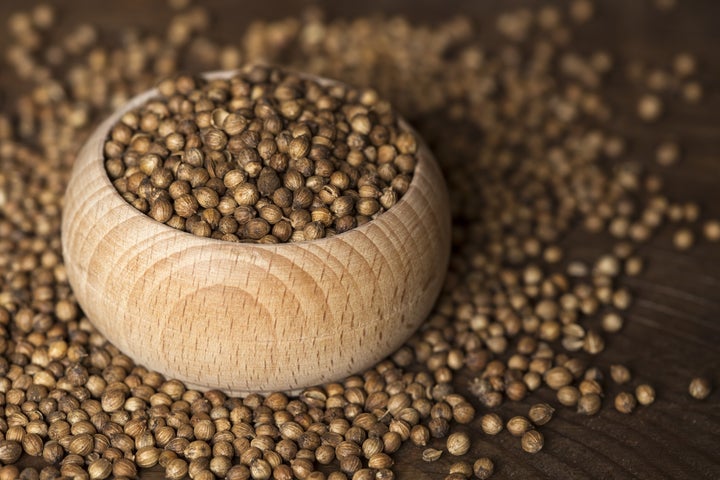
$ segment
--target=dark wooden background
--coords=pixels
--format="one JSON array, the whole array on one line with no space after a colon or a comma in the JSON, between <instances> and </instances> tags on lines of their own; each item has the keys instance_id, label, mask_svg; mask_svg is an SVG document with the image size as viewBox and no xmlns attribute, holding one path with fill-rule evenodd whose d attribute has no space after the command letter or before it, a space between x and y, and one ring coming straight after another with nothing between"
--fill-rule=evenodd
<instances>
[{"instance_id":1,"label":"dark wooden background","mask_svg":"<svg viewBox=\"0 0 720 480\"><path fill-rule=\"evenodd\" d=\"M614 412L607 397L601 414L586 419L569 410L560 410L555 419L542 429L546 439L545 449L534 457L521 451L518 440L505 433L491 438L481 433L477 422L465 428L475 440L467 461L486 455L496 460L496 478L603 479L720 479L720 387L703 403L690 398L686 391L690 378L703 373L720 386L720 246L702 242L687 254L673 250L669 228L646 248L647 270L640 278L627 280L638 300L631 309L624 333L611 338L598 364L624 363L633 370L635 377L655 385L659 398L652 407L641 408L629 416ZM676 199L697 200L708 217L720 218L720 4L715 0L678 0L678 6L672 13L660 13L649 0L597 0L597 18L578 36L577 47L588 52L602 47L613 53L667 65L680 50L696 54L706 95L700 106L673 101L663 120L653 125L640 124L632 114L639 91L618 80L610 83L609 94L619 115L617 126L631 137L634 156L651 165L653 148L661 138L679 137L686 155L679 165L662 170L667 180L667 192ZM474 16L484 31L492 32L494 13L515 5L538 5L532 0L383 1L379 0L325 1L311 3L322 5L331 17L347 17L378 12L405 15L416 22L435 23L463 12ZM92 22L103 30L118 31L131 24L146 29L169 17L163 1L126 0L115 2L80 0L56 1L65 23ZM311 1L233 2L226 0L206 1L215 13L218 37L228 41L239 36L239 28L256 18L281 18L298 12ZM443 478L452 460L446 456L431 465L420 461L420 449L407 444L396 456L396 471L400 479ZM578 235L566 240L570 256L596 256L609 246ZM502 407L503 416L526 413L531 403L552 399L548 391ZM20 0L0 1L0 22L10 13L37 3ZM20 87L0 72L0 88L7 94ZM158 469L143 473L142 478L162 479L162 472ZM457 385L463 390L468 378L460 377ZM498 41L489 33L488 44ZM5 42L5 32L0 32L0 43Z\"/></svg>"}]
</instances>

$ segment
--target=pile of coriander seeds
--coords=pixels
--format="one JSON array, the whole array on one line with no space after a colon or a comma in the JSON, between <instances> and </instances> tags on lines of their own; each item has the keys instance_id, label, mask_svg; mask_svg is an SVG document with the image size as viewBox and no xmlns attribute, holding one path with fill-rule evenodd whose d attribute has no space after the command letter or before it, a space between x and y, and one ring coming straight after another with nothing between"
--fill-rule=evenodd
<instances>
[{"instance_id":1,"label":"pile of coriander seeds","mask_svg":"<svg viewBox=\"0 0 720 480\"><path fill-rule=\"evenodd\" d=\"M170 0L173 17L149 31L106 32L74 20L73 13L42 5L9 16L3 54L22 91L6 98L0 124L0 479L135 478L145 469L161 470L168 479L393 479L398 450L426 471L451 480L489 478L511 461L501 454L475 454L476 424L486 436L509 434L521 454L553 450L542 431L562 409L591 416L608 407L627 414L655 402L655 390L624 365L602 366L602 355L613 336L622 336L626 315L634 299L626 279L643 274L645 245L667 222L677 228L676 247L686 249L699 240L691 232L700 217L698 205L665 195L661 176L647 172L628 154L627 139L618 133L603 85L624 64L601 46L590 54L573 50L574 37L593 16L593 2L574 0L565 8L549 2L505 11L492 20L503 40L497 49L485 48L474 20L463 16L431 26L417 25L401 17L328 21L315 9L283 20L255 22L231 44L221 44L212 36L212 17L222 15L180 0ZM100 121L135 95L157 85L170 97L151 108L168 109L179 83L188 82L187 94L213 86L185 73L237 68L263 62L337 79L390 100L430 144L446 176L453 210L453 252L444 288L431 316L405 346L370 370L290 396L280 393L232 398L218 391L198 392L141 366L107 342L84 317L68 284L60 251L62 197L78 148ZM216 235L224 230L201 216L199 199L214 195L191 182L194 175L210 176L213 144L223 112L209 107L194 114L198 146L182 145L185 168L151 144L174 152L180 141L158 118L136 114L141 149L125 149L115 136L133 139L134 119L112 134L107 169L129 202L150 215L196 234ZM587 235L610 235L614 247L591 261L569 258L563 240L579 227ZM680 68L665 75L687 101L697 102L703 91L685 56ZM657 98L639 97L641 121L655 121L664 111ZM262 169L251 160L236 175L260 191ZM713 387L706 377L691 382L687 401L707 398ZM720 241L720 223L709 219L701 229L708 242ZM652 85L647 69L629 65L630 80ZM153 185L154 164L171 162L170 175ZM378 175L376 190L402 192L389 176ZM548 398L519 413L514 407L533 394ZM664 148L661 163L673 163L680 149ZM146 136L163 128L164 146ZM168 189L174 181L184 182L176 199ZM258 198L248 216L263 219ZM321 196L307 185L316 172L302 177L314 200ZM273 240L275 225L257 239ZM355 223L365 218L355 200ZM289 234L307 239L306 226ZM340 216L325 228L339 230ZM399 177L410 174L396 165Z\"/></svg>"},{"instance_id":2,"label":"pile of coriander seeds","mask_svg":"<svg viewBox=\"0 0 720 480\"><path fill-rule=\"evenodd\" d=\"M104 146L106 169L118 192L137 209L168 226L200 236L232 241L254 241L265 243L312 240L344 232L365 223L393 206L409 187L416 164L417 140L412 132L401 129L395 111L371 89L356 89L337 83L323 82L275 67L249 66L227 79L210 79L181 75L158 83L159 97L126 114L112 127Z\"/></svg>"}]
</instances>

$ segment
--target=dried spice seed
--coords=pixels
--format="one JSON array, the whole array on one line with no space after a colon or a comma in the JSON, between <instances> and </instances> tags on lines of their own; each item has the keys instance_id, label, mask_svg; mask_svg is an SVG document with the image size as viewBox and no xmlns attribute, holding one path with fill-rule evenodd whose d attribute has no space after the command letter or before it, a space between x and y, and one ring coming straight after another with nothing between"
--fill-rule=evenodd
<instances>
[{"instance_id":1,"label":"dried spice seed","mask_svg":"<svg viewBox=\"0 0 720 480\"><path fill-rule=\"evenodd\" d=\"M430 430L424 425L416 425L412 427L410 434L410 439L414 445L421 447L426 446L430 440Z\"/></svg>"},{"instance_id":2,"label":"dried spice seed","mask_svg":"<svg viewBox=\"0 0 720 480\"><path fill-rule=\"evenodd\" d=\"M514 436L522 436L526 432L532 429L534 427L527 418L521 416L517 416L510 419L507 423L506 427L508 431Z\"/></svg>"},{"instance_id":3,"label":"dried spice seed","mask_svg":"<svg viewBox=\"0 0 720 480\"><path fill-rule=\"evenodd\" d=\"M438 460L442 455L442 450L441 450L430 448L423 450L422 455L422 459L427 462L433 462Z\"/></svg>"},{"instance_id":4,"label":"dried spice seed","mask_svg":"<svg viewBox=\"0 0 720 480\"><path fill-rule=\"evenodd\" d=\"M650 122L657 121L661 115L663 110L663 104L659 97L649 94L644 94L639 100L637 106L637 114L643 121Z\"/></svg>"},{"instance_id":5,"label":"dried spice seed","mask_svg":"<svg viewBox=\"0 0 720 480\"><path fill-rule=\"evenodd\" d=\"M544 375L545 382L551 389L557 390L571 383L573 379L572 375L567 368L559 366L561 367L555 367L547 371Z\"/></svg>"},{"instance_id":6,"label":"dried spice seed","mask_svg":"<svg viewBox=\"0 0 720 480\"><path fill-rule=\"evenodd\" d=\"M554 413L555 409L546 403L539 403L541 404L536 404L530 407L528 414L528 417L535 425L540 426L547 424L551 420Z\"/></svg>"},{"instance_id":7,"label":"dried spice seed","mask_svg":"<svg viewBox=\"0 0 720 480\"><path fill-rule=\"evenodd\" d=\"M681 228L674 233L673 239L673 243L674 247L678 250L683 251L687 250L693 246L695 240L693 232L687 228Z\"/></svg>"},{"instance_id":8,"label":"dried spice seed","mask_svg":"<svg viewBox=\"0 0 720 480\"><path fill-rule=\"evenodd\" d=\"M656 154L656 160L659 165L664 166L670 166L675 164L678 162L680 155L680 151L679 147L677 143L671 142L666 142L661 144L657 147Z\"/></svg>"},{"instance_id":9,"label":"dried spice seed","mask_svg":"<svg viewBox=\"0 0 720 480\"><path fill-rule=\"evenodd\" d=\"M637 404L636 398L630 393L626 392L621 392L615 397L614 404L615 407L618 412L628 414L632 412L635 408Z\"/></svg>"},{"instance_id":10,"label":"dried spice seed","mask_svg":"<svg viewBox=\"0 0 720 480\"><path fill-rule=\"evenodd\" d=\"M472 477L473 473L473 468L471 464L463 461L464 462L457 462L452 464L449 469L449 474L458 474L463 476L463 478L468 478Z\"/></svg>"},{"instance_id":11,"label":"dried spice seed","mask_svg":"<svg viewBox=\"0 0 720 480\"><path fill-rule=\"evenodd\" d=\"M482 457L475 461L473 465L473 472L476 478L481 480L485 480L489 478L493 475L494 471L494 463L490 459L486 457Z\"/></svg>"},{"instance_id":12,"label":"dried spice seed","mask_svg":"<svg viewBox=\"0 0 720 480\"><path fill-rule=\"evenodd\" d=\"M652 404L655 400L655 392L654 388L650 385L646 384L642 384L637 386L635 391L635 395L638 403L645 406Z\"/></svg>"},{"instance_id":13,"label":"dried spice seed","mask_svg":"<svg viewBox=\"0 0 720 480\"><path fill-rule=\"evenodd\" d=\"M493 413L484 415L481 419L481 427L484 433L491 435L496 435L501 432L504 427L504 423L499 415Z\"/></svg>"},{"instance_id":14,"label":"dried spice seed","mask_svg":"<svg viewBox=\"0 0 720 480\"><path fill-rule=\"evenodd\" d=\"M461 432L457 432L449 435L446 441L446 448L449 454L457 456L461 456L465 454L469 451L471 444L470 438L467 433Z\"/></svg>"},{"instance_id":15,"label":"dried spice seed","mask_svg":"<svg viewBox=\"0 0 720 480\"><path fill-rule=\"evenodd\" d=\"M557 392L557 398L560 403L565 406L571 407L576 405L581 395L580 391L576 387L570 386L565 386L560 388Z\"/></svg>"},{"instance_id":16,"label":"dried spice seed","mask_svg":"<svg viewBox=\"0 0 720 480\"><path fill-rule=\"evenodd\" d=\"M624 322L623 318L619 314L612 312L607 314L602 317L602 327L604 331L611 333L615 333L621 330L623 326Z\"/></svg>"},{"instance_id":17,"label":"dried spice seed","mask_svg":"<svg viewBox=\"0 0 720 480\"><path fill-rule=\"evenodd\" d=\"M697 377L692 379L689 385L688 390L692 397L699 400L703 400L709 396L712 390L711 382L706 378L701 377Z\"/></svg>"},{"instance_id":18,"label":"dried spice seed","mask_svg":"<svg viewBox=\"0 0 720 480\"><path fill-rule=\"evenodd\" d=\"M714 220L707 220L703 226L703 233L706 239L711 242L720 242L720 221Z\"/></svg>"},{"instance_id":19,"label":"dried spice seed","mask_svg":"<svg viewBox=\"0 0 720 480\"><path fill-rule=\"evenodd\" d=\"M610 365L610 374L613 381L618 384L624 384L630 381L632 377L630 371L626 366L617 364Z\"/></svg>"},{"instance_id":20,"label":"dried spice seed","mask_svg":"<svg viewBox=\"0 0 720 480\"><path fill-rule=\"evenodd\" d=\"M598 413L602 405L602 401L600 395L593 393L589 393L587 394L583 394L579 399L577 403L577 411L579 414L591 416Z\"/></svg>"},{"instance_id":21,"label":"dried spice seed","mask_svg":"<svg viewBox=\"0 0 720 480\"><path fill-rule=\"evenodd\" d=\"M523 450L529 453L537 453L543 448L544 444L544 437L539 431L535 430L531 430L526 432L522 435L521 444Z\"/></svg>"},{"instance_id":22,"label":"dried spice seed","mask_svg":"<svg viewBox=\"0 0 720 480\"><path fill-rule=\"evenodd\" d=\"M7 464L11 464L16 462L20 457L22 453L23 449L21 445L17 441L7 440L0 440L0 462Z\"/></svg>"}]
</instances>

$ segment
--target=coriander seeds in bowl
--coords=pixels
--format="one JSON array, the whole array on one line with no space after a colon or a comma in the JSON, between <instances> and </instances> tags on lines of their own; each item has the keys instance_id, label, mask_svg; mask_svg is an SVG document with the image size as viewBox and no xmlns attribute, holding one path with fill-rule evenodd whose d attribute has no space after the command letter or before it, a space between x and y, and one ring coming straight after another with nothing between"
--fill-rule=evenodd
<instances>
[{"instance_id":1,"label":"coriander seeds in bowl","mask_svg":"<svg viewBox=\"0 0 720 480\"><path fill-rule=\"evenodd\" d=\"M396 112L372 90L355 89L339 83L330 83L277 68L254 66L227 78L208 79L183 75L160 82L157 97L122 115L111 129L104 146L105 167L116 189L128 203L157 221L195 235L230 241L269 243L315 240L344 232L372 220L397 203L409 187L417 161L418 142L413 132L401 128Z\"/></svg>"},{"instance_id":2,"label":"coriander seeds in bowl","mask_svg":"<svg viewBox=\"0 0 720 480\"><path fill-rule=\"evenodd\" d=\"M139 363L200 389L220 389L230 393L290 391L340 378L369 367L398 348L426 318L440 290L448 262L450 239L450 216L444 180L431 153L408 124L371 90L356 89L339 82L271 67L251 66L239 71L217 72L198 77L182 76L161 82L157 88L135 97L98 127L79 153L65 197L62 238L68 278L87 317L113 343Z\"/></svg>"}]
</instances>

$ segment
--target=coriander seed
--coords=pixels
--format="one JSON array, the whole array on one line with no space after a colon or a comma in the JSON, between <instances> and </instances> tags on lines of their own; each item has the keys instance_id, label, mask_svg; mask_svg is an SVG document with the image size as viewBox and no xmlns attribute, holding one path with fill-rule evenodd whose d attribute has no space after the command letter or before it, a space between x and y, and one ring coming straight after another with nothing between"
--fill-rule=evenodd
<instances>
[{"instance_id":1,"label":"coriander seed","mask_svg":"<svg viewBox=\"0 0 720 480\"><path fill-rule=\"evenodd\" d=\"M711 242L720 242L720 221L716 220L707 220L703 226L703 232L705 239Z\"/></svg>"},{"instance_id":2,"label":"coriander seed","mask_svg":"<svg viewBox=\"0 0 720 480\"><path fill-rule=\"evenodd\" d=\"M442 455L442 450L432 449L434 448L430 448L423 450L422 455L422 457L423 461L428 462L433 462L438 460Z\"/></svg>"},{"instance_id":3,"label":"coriander seed","mask_svg":"<svg viewBox=\"0 0 720 480\"><path fill-rule=\"evenodd\" d=\"M531 406L528 413L528 417L535 425L540 426L547 424L551 420L553 415L556 410L546 403L539 403Z\"/></svg>"},{"instance_id":4,"label":"coriander seed","mask_svg":"<svg viewBox=\"0 0 720 480\"><path fill-rule=\"evenodd\" d=\"M551 389L557 390L571 383L573 379L572 374L564 367L555 367L545 372L544 377L546 383Z\"/></svg>"},{"instance_id":5,"label":"coriander seed","mask_svg":"<svg viewBox=\"0 0 720 480\"><path fill-rule=\"evenodd\" d=\"M593 393L583 394L578 400L577 405L577 412L580 414L591 416L596 414L600 409L602 405L601 397L597 394Z\"/></svg>"},{"instance_id":6,"label":"coriander seed","mask_svg":"<svg viewBox=\"0 0 720 480\"><path fill-rule=\"evenodd\" d=\"M702 377L697 377L692 379L689 385L688 390L692 397L699 400L703 400L709 396L711 392L712 388L710 381L706 378Z\"/></svg>"},{"instance_id":7,"label":"coriander seed","mask_svg":"<svg viewBox=\"0 0 720 480\"><path fill-rule=\"evenodd\" d=\"M592 394L603 395L603 389L601 385L597 380L586 378L579 384L578 388L581 394L585 395L586 394Z\"/></svg>"},{"instance_id":8,"label":"coriander seed","mask_svg":"<svg viewBox=\"0 0 720 480\"><path fill-rule=\"evenodd\" d=\"M581 395L579 390L575 387L571 386L565 386L560 388L557 392L556 396L558 400L562 405L571 407L576 405Z\"/></svg>"},{"instance_id":9,"label":"coriander seed","mask_svg":"<svg viewBox=\"0 0 720 480\"><path fill-rule=\"evenodd\" d=\"M428 428L424 425L416 425L411 428L410 434L410 439L414 445L421 447L426 446L430 439L430 432Z\"/></svg>"},{"instance_id":10,"label":"coriander seed","mask_svg":"<svg viewBox=\"0 0 720 480\"><path fill-rule=\"evenodd\" d=\"M494 413L490 413L482 416L481 421L481 427L484 433L491 435L496 435L502 431L504 425L502 420L499 415Z\"/></svg>"},{"instance_id":11,"label":"coriander seed","mask_svg":"<svg viewBox=\"0 0 720 480\"><path fill-rule=\"evenodd\" d=\"M544 437L539 431L535 430L531 430L526 432L522 435L521 444L523 450L529 453L533 454L539 452L543 448L544 444Z\"/></svg>"},{"instance_id":12,"label":"coriander seed","mask_svg":"<svg viewBox=\"0 0 720 480\"><path fill-rule=\"evenodd\" d=\"M658 120L663 110L663 104L659 97L651 94L644 94L639 100L637 106L637 113L641 120L648 122L653 122Z\"/></svg>"},{"instance_id":13,"label":"coriander seed","mask_svg":"<svg viewBox=\"0 0 720 480\"><path fill-rule=\"evenodd\" d=\"M673 243L674 247L678 250L683 251L687 250L693 246L694 242L694 234L690 229L686 228L682 228L677 230L673 236Z\"/></svg>"},{"instance_id":14,"label":"coriander seed","mask_svg":"<svg viewBox=\"0 0 720 480\"><path fill-rule=\"evenodd\" d=\"M530 422L527 418L520 416L515 416L508 421L506 427L509 433L514 436L522 436L524 433L533 428L532 424Z\"/></svg>"},{"instance_id":15,"label":"coriander seed","mask_svg":"<svg viewBox=\"0 0 720 480\"><path fill-rule=\"evenodd\" d=\"M462 432L457 432L449 435L446 441L446 447L449 454L456 456L461 456L465 454L469 451L471 444L470 437L466 433Z\"/></svg>"},{"instance_id":16,"label":"coriander seed","mask_svg":"<svg viewBox=\"0 0 720 480\"><path fill-rule=\"evenodd\" d=\"M485 457L481 457L474 462L473 467L473 472L476 478L481 480L485 480L489 478L493 475L494 471L494 463L489 458Z\"/></svg>"},{"instance_id":17,"label":"coriander seed","mask_svg":"<svg viewBox=\"0 0 720 480\"><path fill-rule=\"evenodd\" d=\"M642 384L636 387L635 394L637 400L639 404L646 406L654 403L655 399L655 392L654 388L650 385L646 384Z\"/></svg>"},{"instance_id":18,"label":"coriander seed","mask_svg":"<svg viewBox=\"0 0 720 480\"><path fill-rule=\"evenodd\" d=\"M611 377L615 383L620 384L624 384L630 381L632 377L630 371L626 366L617 364L610 365L610 373Z\"/></svg>"},{"instance_id":19,"label":"coriander seed","mask_svg":"<svg viewBox=\"0 0 720 480\"><path fill-rule=\"evenodd\" d=\"M602 327L604 331L611 333L616 333L622 329L624 322L623 318L617 313L613 312L605 314L602 318Z\"/></svg>"},{"instance_id":20,"label":"coriander seed","mask_svg":"<svg viewBox=\"0 0 720 480\"><path fill-rule=\"evenodd\" d=\"M0 440L0 462L3 462L5 464L11 464L16 462L20 457L22 453L23 449L21 445L17 441Z\"/></svg>"},{"instance_id":21,"label":"coriander seed","mask_svg":"<svg viewBox=\"0 0 720 480\"><path fill-rule=\"evenodd\" d=\"M676 143L672 142L665 142L660 144L657 148L656 153L656 161L659 165L667 167L675 164L678 162L680 155L680 151L679 147Z\"/></svg>"},{"instance_id":22,"label":"coriander seed","mask_svg":"<svg viewBox=\"0 0 720 480\"><path fill-rule=\"evenodd\" d=\"M460 462L456 462L451 465L449 469L449 474L459 474L463 476L463 478L470 478L473 474L473 468L471 464L467 462L462 461Z\"/></svg>"},{"instance_id":23,"label":"coriander seed","mask_svg":"<svg viewBox=\"0 0 720 480\"><path fill-rule=\"evenodd\" d=\"M637 402L635 398L631 393L625 392L621 392L615 397L614 404L616 410L621 413L628 414L632 412L635 409Z\"/></svg>"}]
</instances>

